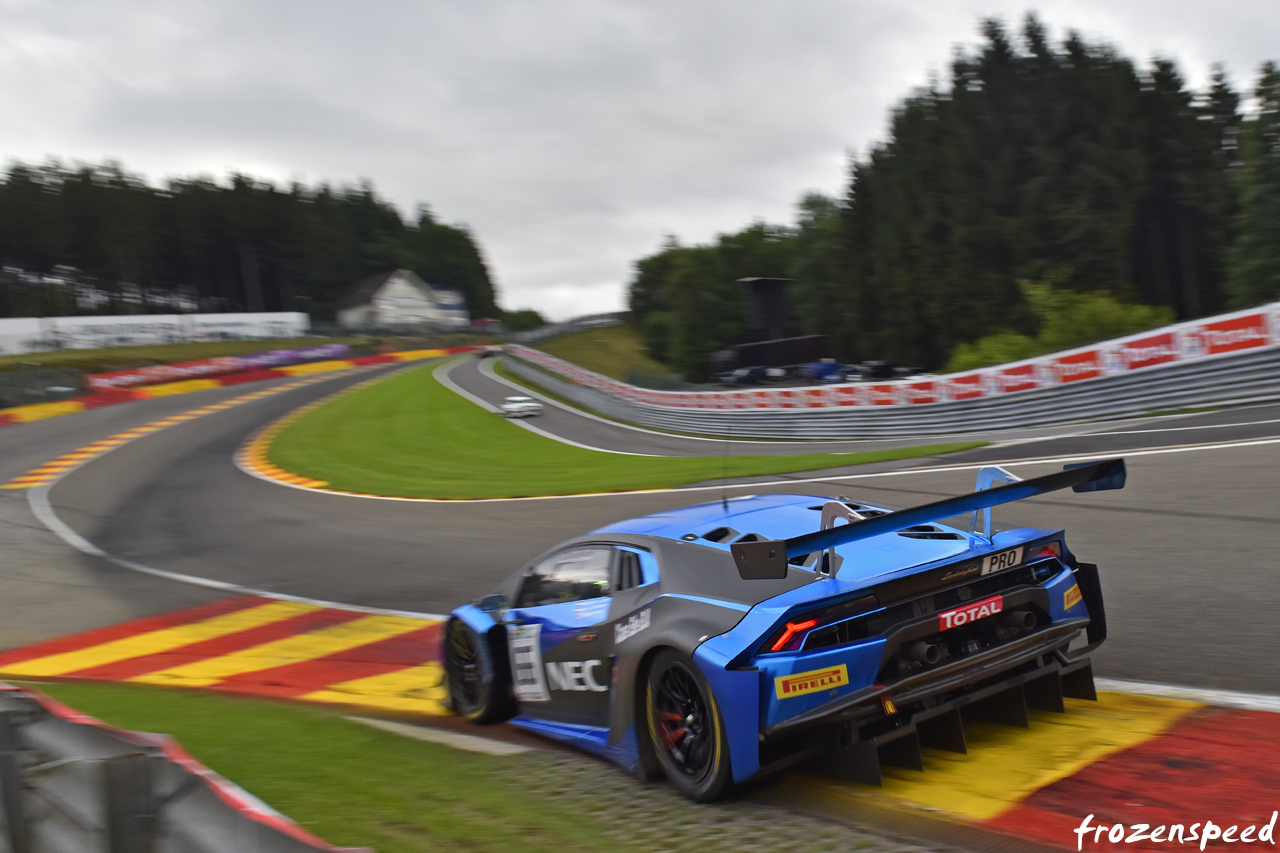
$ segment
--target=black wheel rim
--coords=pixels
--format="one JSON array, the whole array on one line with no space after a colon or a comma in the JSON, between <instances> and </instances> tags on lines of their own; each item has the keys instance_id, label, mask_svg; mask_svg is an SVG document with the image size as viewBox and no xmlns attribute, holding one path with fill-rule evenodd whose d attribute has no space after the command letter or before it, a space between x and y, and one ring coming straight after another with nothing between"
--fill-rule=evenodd
<instances>
[{"instance_id":1,"label":"black wheel rim","mask_svg":"<svg viewBox=\"0 0 1280 853\"><path fill-rule=\"evenodd\" d=\"M448 638L449 658L451 663L450 672L450 691L455 702L464 710L474 708L478 701L480 686L480 663L477 649L470 632L463 623L455 621L450 625Z\"/></svg>"},{"instance_id":2,"label":"black wheel rim","mask_svg":"<svg viewBox=\"0 0 1280 853\"><path fill-rule=\"evenodd\" d=\"M657 735L658 747L664 752L670 766L686 779L695 780L703 778L711 768L715 750L714 731L709 704L696 675L681 663L669 663L657 677L652 711Z\"/></svg>"}]
</instances>

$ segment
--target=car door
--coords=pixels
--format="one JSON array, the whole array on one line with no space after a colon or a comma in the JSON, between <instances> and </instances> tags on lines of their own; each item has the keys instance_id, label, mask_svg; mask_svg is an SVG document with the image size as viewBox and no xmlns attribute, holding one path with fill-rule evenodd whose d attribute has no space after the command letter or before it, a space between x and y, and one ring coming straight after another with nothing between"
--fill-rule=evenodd
<instances>
[{"instance_id":1,"label":"car door","mask_svg":"<svg viewBox=\"0 0 1280 853\"><path fill-rule=\"evenodd\" d=\"M516 606L508 612L508 653L510 657L513 689L522 713L554 721L597 726L607 724L613 676L612 640L605 629L609 615L617 555L613 546L592 544L571 547L551 555L527 570L516 595Z\"/></svg>"}]
</instances>

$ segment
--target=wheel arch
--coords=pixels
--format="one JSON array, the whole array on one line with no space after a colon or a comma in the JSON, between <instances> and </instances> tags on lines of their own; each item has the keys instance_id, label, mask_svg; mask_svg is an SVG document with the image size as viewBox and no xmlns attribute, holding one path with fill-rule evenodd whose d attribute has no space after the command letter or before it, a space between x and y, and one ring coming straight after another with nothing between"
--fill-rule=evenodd
<instances>
[{"instance_id":1,"label":"wheel arch","mask_svg":"<svg viewBox=\"0 0 1280 853\"><path fill-rule=\"evenodd\" d=\"M518 711L512 689L505 630L486 613L469 606L455 611L446 622L441 657L445 672L445 682L450 688L450 704L458 711L478 722L498 722L508 718ZM459 708L453 696L450 641L451 632L454 625L461 625L473 635L482 669L489 682L487 703L492 709L475 717Z\"/></svg>"},{"instance_id":2,"label":"wheel arch","mask_svg":"<svg viewBox=\"0 0 1280 853\"><path fill-rule=\"evenodd\" d=\"M664 650L671 649L677 650L675 646L667 644L657 644L649 647L639 659L631 683L631 691L629 700L632 724L635 728L639 761L636 770L637 775L644 781L656 781L663 778L663 772L656 756L645 718L645 693L644 686L647 682L653 662Z\"/></svg>"}]
</instances>

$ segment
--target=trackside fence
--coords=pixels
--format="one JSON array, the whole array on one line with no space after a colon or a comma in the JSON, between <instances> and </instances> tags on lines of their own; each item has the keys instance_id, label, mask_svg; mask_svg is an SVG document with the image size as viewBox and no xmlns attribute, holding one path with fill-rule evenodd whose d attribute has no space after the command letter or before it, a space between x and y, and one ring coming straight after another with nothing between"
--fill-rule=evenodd
<instances>
[{"instance_id":1,"label":"trackside fence","mask_svg":"<svg viewBox=\"0 0 1280 853\"><path fill-rule=\"evenodd\" d=\"M0 851L6 853L292 853L336 852L373 853L362 848L336 848L311 835L284 816L191 758L168 736L114 729L36 692L0 683Z\"/></svg>"},{"instance_id":2,"label":"trackside fence","mask_svg":"<svg viewBox=\"0 0 1280 853\"><path fill-rule=\"evenodd\" d=\"M1280 398L1280 302L1263 307L1195 321L1025 361L958 374L881 383L853 383L799 388L688 392L664 392L630 386L527 347L510 345L513 374L599 413L649 427L708 435L783 438L834 438L958 433L1049 425L1148 413L1159 410Z\"/></svg>"}]
</instances>

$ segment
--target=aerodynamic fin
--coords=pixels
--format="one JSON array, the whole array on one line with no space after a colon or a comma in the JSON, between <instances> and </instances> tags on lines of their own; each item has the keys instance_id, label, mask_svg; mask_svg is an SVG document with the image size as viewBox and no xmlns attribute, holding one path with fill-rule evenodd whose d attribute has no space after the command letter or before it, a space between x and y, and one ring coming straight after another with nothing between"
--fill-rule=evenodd
<instances>
[{"instance_id":1,"label":"aerodynamic fin","mask_svg":"<svg viewBox=\"0 0 1280 853\"><path fill-rule=\"evenodd\" d=\"M1121 489L1125 485L1126 471L1123 459L1110 459L1094 463L1065 465L1062 472L992 487L986 490L951 498L786 539L749 543L733 543L731 550L740 575L745 579L785 578L789 558L798 556L953 516L988 508L1068 488L1081 492Z\"/></svg>"}]
</instances>

